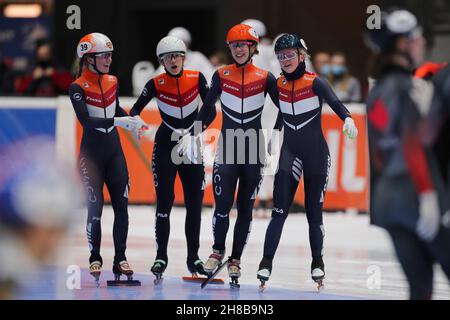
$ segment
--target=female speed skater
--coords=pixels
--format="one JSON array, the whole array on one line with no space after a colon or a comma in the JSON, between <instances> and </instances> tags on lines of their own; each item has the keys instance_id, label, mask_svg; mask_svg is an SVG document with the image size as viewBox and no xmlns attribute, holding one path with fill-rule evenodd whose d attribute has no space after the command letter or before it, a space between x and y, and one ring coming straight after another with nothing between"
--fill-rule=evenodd
<instances>
[{"instance_id":1,"label":"female speed skater","mask_svg":"<svg viewBox=\"0 0 450 320\"><path fill-rule=\"evenodd\" d=\"M151 100L155 98L162 120L155 137L152 167L157 198L156 219L155 227L157 247L156 259L151 269L157 280L161 278L168 264L167 248L170 230L170 213L173 205L175 180L177 171L182 182L186 209L185 232L187 243L187 268L193 275L204 274L203 262L198 255L201 220L201 213L204 190L204 167L201 159L192 159L194 163L177 162L172 159L172 150L177 144L177 139L172 139L173 134L180 137L192 130L199 108L200 100L205 101L209 88L205 78L201 72L183 69L186 52L186 46L182 40L172 36L167 36L158 43L156 53L161 65L164 66L165 72L147 82L140 96L129 113L134 116L138 115Z\"/></svg>"},{"instance_id":2,"label":"female speed skater","mask_svg":"<svg viewBox=\"0 0 450 320\"><path fill-rule=\"evenodd\" d=\"M86 192L88 210L87 229L87 235L90 251L90 273L98 282L103 264L103 260L100 254L101 234L101 218L104 200L103 195L103 187L105 183L110 193L114 216L113 235L115 250L113 272L117 281L123 273L131 280L133 272L125 256L128 227L128 196L130 188L127 166L116 126L132 131L134 135L145 123L138 117L131 117L120 107L118 97L118 81L115 76L108 74L112 60L113 48L111 40L102 33L92 33L83 37L78 43L77 52L80 62L79 76L71 85L69 89L70 98L77 117L83 129L79 158L79 169Z\"/></svg>"},{"instance_id":3,"label":"female speed skater","mask_svg":"<svg viewBox=\"0 0 450 320\"><path fill-rule=\"evenodd\" d=\"M309 238L312 255L311 272L312 279L321 287L325 273L322 255L324 232L322 213L322 208L327 184L330 161L328 146L322 132L321 121L322 103L327 102L334 111L344 122L343 131L350 138L355 138L357 134L357 129L348 110L338 99L328 84L316 75L305 70L305 59L307 55L307 49L304 40L293 34L283 34L276 42L274 48L283 73L277 80L277 85L279 96L279 106L283 120L280 124L284 124L284 137L280 155L278 170L275 176L272 217L266 232L263 257L260 263L257 275L263 286L270 276L272 271L272 262L279 243L283 227L286 219L302 174L305 188L305 206L309 229Z\"/></svg>"},{"instance_id":4,"label":"female speed skater","mask_svg":"<svg viewBox=\"0 0 450 320\"><path fill-rule=\"evenodd\" d=\"M215 201L215 207L213 219L213 233L214 237L213 252L205 264L204 269L211 276L222 263L225 253L225 241L229 226L229 214L234 202L235 191L239 180L236 203L237 207L237 217L234 229L233 246L231 254L227 262L228 271L232 286L238 287L238 279L241 275L240 261L251 227L253 207L262 178L262 172L265 160L264 137L261 131L261 117L267 92L276 105L278 105L278 97L275 77L269 72L253 65L252 60L253 55L257 53L259 38L254 29L244 24L239 24L234 26L228 31L226 39L234 64L222 67L214 73L211 84L211 88L204 105L196 119L202 122L202 128L206 129L209 124L204 122L215 112L215 103L220 96L223 117L221 133L213 169L213 185ZM180 149L186 151L194 145L196 137L186 136L180 140Z\"/></svg>"}]
</instances>

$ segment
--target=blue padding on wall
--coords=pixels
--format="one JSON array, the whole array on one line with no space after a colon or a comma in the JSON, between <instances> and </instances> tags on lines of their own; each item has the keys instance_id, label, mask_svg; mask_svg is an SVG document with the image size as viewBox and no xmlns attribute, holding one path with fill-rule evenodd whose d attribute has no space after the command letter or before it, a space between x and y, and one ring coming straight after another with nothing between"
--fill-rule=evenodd
<instances>
[{"instance_id":1,"label":"blue padding on wall","mask_svg":"<svg viewBox=\"0 0 450 320\"><path fill-rule=\"evenodd\" d=\"M0 108L0 147L15 141L28 137L36 135L45 135L55 139L56 129L56 109L52 108L46 109L32 109Z\"/></svg>"}]
</instances>

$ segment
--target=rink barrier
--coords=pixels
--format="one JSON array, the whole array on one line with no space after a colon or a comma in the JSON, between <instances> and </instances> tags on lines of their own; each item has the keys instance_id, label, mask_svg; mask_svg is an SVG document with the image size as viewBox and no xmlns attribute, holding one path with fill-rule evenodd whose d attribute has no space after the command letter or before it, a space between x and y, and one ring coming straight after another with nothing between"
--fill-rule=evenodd
<instances>
[{"instance_id":1,"label":"rink barrier","mask_svg":"<svg viewBox=\"0 0 450 320\"><path fill-rule=\"evenodd\" d=\"M367 212L368 204L368 156L365 106L361 104L345 104L350 111L360 134L356 140L349 140L342 133L342 122L327 105L323 107L322 124L323 132L329 146L331 163L328 180L328 185L324 202L324 210L342 210ZM75 170L82 131L68 97L63 96L55 98L0 97L0 145L27 135L44 134L54 137L56 142L55 147L59 157L70 162ZM151 165L151 159L154 135L161 121L155 102L151 102L140 115L150 126L150 134L140 143L136 142L128 133L119 129L122 144L127 161L131 185L129 200L131 204L152 204L156 202ZM204 204L212 206L214 202L211 180L211 172L215 146L214 142L206 145L205 156L206 170L205 174L206 186L204 200ZM181 183L177 176L175 187L175 204L182 205L184 201ZM132 97L122 97L119 102L124 109L129 110L137 99ZM304 204L303 179L301 181L294 200L300 204ZM211 124L211 128L220 129L222 117L219 107L215 121ZM105 187L105 200L109 202L109 196Z\"/></svg>"}]
</instances>

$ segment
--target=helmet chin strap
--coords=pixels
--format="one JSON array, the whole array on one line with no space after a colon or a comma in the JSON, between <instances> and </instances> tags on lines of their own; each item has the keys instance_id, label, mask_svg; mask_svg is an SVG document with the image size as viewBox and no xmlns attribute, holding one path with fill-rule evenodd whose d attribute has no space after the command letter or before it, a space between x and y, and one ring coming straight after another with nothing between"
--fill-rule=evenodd
<instances>
[{"instance_id":1,"label":"helmet chin strap","mask_svg":"<svg viewBox=\"0 0 450 320\"><path fill-rule=\"evenodd\" d=\"M288 81L293 81L298 79L302 76L303 76L306 70L306 61L300 61L300 56L298 56L298 61L299 63L297 67L292 73L289 73L285 72L282 68L282 72L285 77Z\"/></svg>"},{"instance_id":2,"label":"helmet chin strap","mask_svg":"<svg viewBox=\"0 0 450 320\"><path fill-rule=\"evenodd\" d=\"M253 56L255 54L250 52L250 47L249 49L249 56L245 62L241 64L240 64L235 60L233 56L232 57L233 60L237 67L242 67L246 65L250 60L251 62L251 60Z\"/></svg>"},{"instance_id":3,"label":"helmet chin strap","mask_svg":"<svg viewBox=\"0 0 450 320\"><path fill-rule=\"evenodd\" d=\"M252 58L253 55L249 55L249 57L244 63L240 64L233 58L234 61L237 67L242 67L246 65Z\"/></svg>"},{"instance_id":4,"label":"helmet chin strap","mask_svg":"<svg viewBox=\"0 0 450 320\"><path fill-rule=\"evenodd\" d=\"M92 66L97 73L101 75L107 74L105 72L101 72L97 67L97 64L96 57L94 54L93 58L94 60L94 64L92 64L88 62L90 66Z\"/></svg>"}]
</instances>

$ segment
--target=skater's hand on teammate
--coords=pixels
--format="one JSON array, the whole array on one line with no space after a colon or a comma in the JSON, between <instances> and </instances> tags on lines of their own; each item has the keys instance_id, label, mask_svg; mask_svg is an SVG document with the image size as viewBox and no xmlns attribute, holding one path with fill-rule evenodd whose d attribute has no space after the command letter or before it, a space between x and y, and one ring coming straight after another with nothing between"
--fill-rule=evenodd
<instances>
[{"instance_id":1,"label":"skater's hand on teammate","mask_svg":"<svg viewBox=\"0 0 450 320\"><path fill-rule=\"evenodd\" d=\"M144 135L148 132L149 127L146 122L142 120L142 119L139 115L132 117L135 119L136 123L136 125L132 132L133 135L136 140L140 141Z\"/></svg>"},{"instance_id":2,"label":"skater's hand on teammate","mask_svg":"<svg viewBox=\"0 0 450 320\"><path fill-rule=\"evenodd\" d=\"M123 117L115 117L114 120L114 126L117 126L122 128L128 130L132 131L134 128L138 127L138 120L133 117L127 116Z\"/></svg>"},{"instance_id":3,"label":"skater's hand on teammate","mask_svg":"<svg viewBox=\"0 0 450 320\"><path fill-rule=\"evenodd\" d=\"M440 224L440 211L438 199L437 195L435 191L430 191L420 194L419 199L419 212L420 216L416 226L416 231L420 238L424 240L429 242L433 240L436 236L439 230Z\"/></svg>"},{"instance_id":4,"label":"skater's hand on teammate","mask_svg":"<svg viewBox=\"0 0 450 320\"><path fill-rule=\"evenodd\" d=\"M177 144L177 152L178 152L180 156L186 155L190 161L190 162L195 164L198 163L197 159L199 155L199 147L198 143L201 138L200 137L196 137L189 134L187 134L180 138L180 139Z\"/></svg>"},{"instance_id":5,"label":"skater's hand on teammate","mask_svg":"<svg viewBox=\"0 0 450 320\"><path fill-rule=\"evenodd\" d=\"M114 120L114 126L117 126L125 129L131 131L131 132L135 138L135 139L139 140L140 139L143 132L148 129L148 127L144 121L138 116L133 117L127 116L125 117L115 117Z\"/></svg>"},{"instance_id":6,"label":"skater's hand on teammate","mask_svg":"<svg viewBox=\"0 0 450 320\"><path fill-rule=\"evenodd\" d=\"M345 122L343 128L343 133L347 135L349 137L347 138L353 139L357 137L358 133L358 131L352 118L351 117L347 117L345 120Z\"/></svg>"},{"instance_id":7,"label":"skater's hand on teammate","mask_svg":"<svg viewBox=\"0 0 450 320\"><path fill-rule=\"evenodd\" d=\"M189 134L186 134L179 139L177 143L177 151L180 155L181 156L185 154L186 154L187 150L188 150L191 148L192 138L194 137Z\"/></svg>"}]
</instances>

